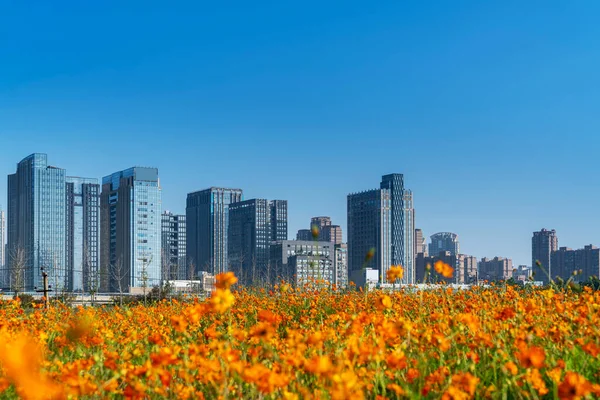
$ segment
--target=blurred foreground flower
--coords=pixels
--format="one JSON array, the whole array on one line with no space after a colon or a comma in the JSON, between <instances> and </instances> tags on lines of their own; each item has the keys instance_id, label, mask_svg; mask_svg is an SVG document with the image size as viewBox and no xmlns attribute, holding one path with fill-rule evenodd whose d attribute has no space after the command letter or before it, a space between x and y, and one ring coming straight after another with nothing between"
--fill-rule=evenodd
<instances>
[{"instance_id":1,"label":"blurred foreground flower","mask_svg":"<svg viewBox=\"0 0 600 400\"><path fill-rule=\"evenodd\" d=\"M445 263L440 260L438 260L434 265L434 267L435 271L441 275L446 278L452 278L454 269L449 265Z\"/></svg>"},{"instance_id":2,"label":"blurred foreground flower","mask_svg":"<svg viewBox=\"0 0 600 400\"><path fill-rule=\"evenodd\" d=\"M387 281L392 283L397 281L403 279L404 274L404 270L402 266L398 265L399 266L392 266L387 270L386 277Z\"/></svg>"}]
</instances>

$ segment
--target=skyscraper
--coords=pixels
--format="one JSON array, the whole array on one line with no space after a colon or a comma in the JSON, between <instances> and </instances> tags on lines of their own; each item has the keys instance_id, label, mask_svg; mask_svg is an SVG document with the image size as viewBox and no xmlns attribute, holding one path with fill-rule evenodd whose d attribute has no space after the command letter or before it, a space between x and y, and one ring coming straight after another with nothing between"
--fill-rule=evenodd
<instances>
[{"instance_id":1,"label":"skyscraper","mask_svg":"<svg viewBox=\"0 0 600 400\"><path fill-rule=\"evenodd\" d=\"M559 277L566 281L570 279L576 282L584 282L593 276L600 277L600 249L592 245L587 245L582 249L575 250L565 247L561 247L557 250L551 253L552 280Z\"/></svg>"},{"instance_id":2,"label":"skyscraper","mask_svg":"<svg viewBox=\"0 0 600 400\"><path fill-rule=\"evenodd\" d=\"M301 241L308 241L313 240L311 230L309 229L299 229L296 235L296 240Z\"/></svg>"},{"instance_id":3,"label":"skyscraper","mask_svg":"<svg viewBox=\"0 0 600 400\"><path fill-rule=\"evenodd\" d=\"M331 218L328 216L320 216L316 217L312 217L311 220L311 228L316 225L321 231L323 229L323 227L331 225Z\"/></svg>"},{"instance_id":4,"label":"skyscraper","mask_svg":"<svg viewBox=\"0 0 600 400\"><path fill-rule=\"evenodd\" d=\"M100 208L100 187L97 179L93 178L66 177L66 256L67 288L72 291L99 291L99 256Z\"/></svg>"},{"instance_id":5,"label":"skyscraper","mask_svg":"<svg viewBox=\"0 0 600 400\"><path fill-rule=\"evenodd\" d=\"M533 233L532 242L532 272L534 281L543 282L541 283L546 284L550 281L549 277L553 277L551 261L551 253L558 250L558 239L555 230L542 229L541 231L535 232Z\"/></svg>"},{"instance_id":6,"label":"skyscraper","mask_svg":"<svg viewBox=\"0 0 600 400\"><path fill-rule=\"evenodd\" d=\"M149 287L159 284L161 268L161 193L157 168L134 167L129 169L117 172L103 178L102 182L101 207L101 290L119 291L134 287Z\"/></svg>"},{"instance_id":7,"label":"skyscraper","mask_svg":"<svg viewBox=\"0 0 600 400\"><path fill-rule=\"evenodd\" d=\"M320 232L320 240L332 242L333 244L337 245L342 243L342 228L338 225L325 225Z\"/></svg>"},{"instance_id":8,"label":"skyscraper","mask_svg":"<svg viewBox=\"0 0 600 400\"><path fill-rule=\"evenodd\" d=\"M435 234L430 237L431 242L429 245L429 254L431 257L435 257L441 252L449 252L453 255L456 255L460 253L459 243L457 234L449 232L441 232Z\"/></svg>"},{"instance_id":9,"label":"skyscraper","mask_svg":"<svg viewBox=\"0 0 600 400\"><path fill-rule=\"evenodd\" d=\"M403 236L404 244L404 261L402 265L404 268L405 273L401 283L411 284L415 283L415 218L415 212L413 204L413 196L411 190L405 190L404 195L404 229L405 231Z\"/></svg>"},{"instance_id":10,"label":"skyscraper","mask_svg":"<svg viewBox=\"0 0 600 400\"><path fill-rule=\"evenodd\" d=\"M17 164L17 172L8 176L8 255L11 278L11 285L13 289L30 291L43 285L40 267L44 267L49 275L50 283L56 291L66 289L66 272L65 247L66 221L65 170L48 165L46 154L35 153L25 158Z\"/></svg>"},{"instance_id":11,"label":"skyscraper","mask_svg":"<svg viewBox=\"0 0 600 400\"><path fill-rule=\"evenodd\" d=\"M269 269L270 243L287 240L287 201L283 200L269 201L265 199L253 199L229 204L228 251L229 260L228 269L234 271L243 285L255 285L261 282L270 282L274 277Z\"/></svg>"},{"instance_id":12,"label":"skyscraper","mask_svg":"<svg viewBox=\"0 0 600 400\"><path fill-rule=\"evenodd\" d=\"M211 188L187 194L186 210L188 270L197 272L204 271L215 274L227 271L229 262L228 257L228 247L229 205L241 201L244 197L241 189L211 187Z\"/></svg>"},{"instance_id":13,"label":"skyscraper","mask_svg":"<svg viewBox=\"0 0 600 400\"><path fill-rule=\"evenodd\" d=\"M392 265L405 265L409 264L405 247L405 207L404 203L405 197L404 181L403 174L394 173L382 176L382 180L379 188L388 190L390 199L391 231L391 235L390 242L391 246L390 253L390 261Z\"/></svg>"},{"instance_id":14,"label":"skyscraper","mask_svg":"<svg viewBox=\"0 0 600 400\"><path fill-rule=\"evenodd\" d=\"M391 250L391 232L392 214L390 189L377 189L358 193L349 194L347 200L348 248L349 280L357 279L356 275L361 273L364 268L378 269L380 277L385 277L387 271L392 263ZM368 254L371 258L366 258Z\"/></svg>"},{"instance_id":15,"label":"skyscraper","mask_svg":"<svg viewBox=\"0 0 600 400\"><path fill-rule=\"evenodd\" d=\"M161 279L166 280L184 280L189 279L186 266L186 215L179 215L166 211L161 216L162 263Z\"/></svg>"}]
</instances>

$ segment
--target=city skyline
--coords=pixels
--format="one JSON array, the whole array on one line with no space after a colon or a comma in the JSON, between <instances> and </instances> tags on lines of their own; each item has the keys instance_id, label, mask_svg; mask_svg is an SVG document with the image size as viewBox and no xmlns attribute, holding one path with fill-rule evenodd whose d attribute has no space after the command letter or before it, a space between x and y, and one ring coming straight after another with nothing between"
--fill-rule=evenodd
<instances>
[{"instance_id":1,"label":"city skyline","mask_svg":"<svg viewBox=\"0 0 600 400\"><path fill-rule=\"evenodd\" d=\"M345 231L345 197L383 174L401 172L414 195L416 225L426 237L437 232L457 232L464 251L477 257L510 256L517 265L530 263L530 233L544 227L558 230L563 245L576 249L587 243L600 243L596 200L600 195L595 150L600 144L598 115L600 50L593 40L600 35L598 2L549 2L542 8L533 3L441 2L433 6L382 1L376 5L355 2L274 4L151 4L134 1L116 6L110 3L29 6L14 2L6 6L0 18L0 52L6 61L0 64L0 177L12 173L19 158L34 152L48 153L57 165L82 176L99 178L137 164L160 168L166 208L183 215L186 193L212 186L243 187L247 198L281 198L290 200L289 232L297 232L311 216L330 215ZM0 180L0 203L6 211L6 179Z\"/></svg>"}]
</instances>

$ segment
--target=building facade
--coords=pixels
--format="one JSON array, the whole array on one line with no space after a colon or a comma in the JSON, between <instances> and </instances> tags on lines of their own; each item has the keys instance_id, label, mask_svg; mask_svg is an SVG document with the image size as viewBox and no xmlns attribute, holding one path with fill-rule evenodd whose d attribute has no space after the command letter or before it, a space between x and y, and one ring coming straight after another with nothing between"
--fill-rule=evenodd
<instances>
[{"instance_id":1,"label":"building facade","mask_svg":"<svg viewBox=\"0 0 600 400\"><path fill-rule=\"evenodd\" d=\"M404 179L403 174L394 173L382 176L380 185L380 189L387 190L389 194L390 214L390 258L389 263L392 265L407 265L413 262L407 258L411 252L407 252L405 247L406 243L405 234L406 236L405 203L404 205L405 198ZM385 272L380 269L380 276L385 277ZM404 279L402 283L406 283Z\"/></svg>"},{"instance_id":2,"label":"building facade","mask_svg":"<svg viewBox=\"0 0 600 400\"><path fill-rule=\"evenodd\" d=\"M130 288L151 287L160 284L161 268L161 191L157 168L133 167L104 177L102 181L101 203L101 290L113 292L130 290Z\"/></svg>"},{"instance_id":3,"label":"building facade","mask_svg":"<svg viewBox=\"0 0 600 400\"><path fill-rule=\"evenodd\" d=\"M342 235L342 230L341 226L337 225L328 225L324 226L320 232L320 236L319 240L332 242L334 245L342 244L343 240Z\"/></svg>"},{"instance_id":4,"label":"building facade","mask_svg":"<svg viewBox=\"0 0 600 400\"><path fill-rule=\"evenodd\" d=\"M40 268L44 267L48 274L54 290L66 290L67 281L65 252L66 248L66 219L65 170L48 165L47 154L36 153L25 158L17 164L17 172L8 176L7 228L9 277L11 289L31 291L42 286L42 276Z\"/></svg>"},{"instance_id":5,"label":"building facade","mask_svg":"<svg viewBox=\"0 0 600 400\"><path fill-rule=\"evenodd\" d=\"M188 270L197 272L204 271L215 275L227 271L229 266L228 249L229 205L243 200L243 193L241 189L212 187L207 189L187 194L186 206Z\"/></svg>"},{"instance_id":6,"label":"building facade","mask_svg":"<svg viewBox=\"0 0 600 400\"><path fill-rule=\"evenodd\" d=\"M576 282L584 282L593 276L600 277L600 249L592 245L588 245L581 249L573 250L566 247L562 247L551 253L552 279L560 278L566 281L570 279Z\"/></svg>"},{"instance_id":7,"label":"building facade","mask_svg":"<svg viewBox=\"0 0 600 400\"><path fill-rule=\"evenodd\" d=\"M334 258L334 263L335 277L334 282L338 288L346 288L348 285L348 252L347 245L343 243L339 244L334 244L334 249L335 253Z\"/></svg>"},{"instance_id":8,"label":"building facade","mask_svg":"<svg viewBox=\"0 0 600 400\"><path fill-rule=\"evenodd\" d=\"M392 265L391 248L391 235L392 211L390 189L377 189L348 195L347 202L348 248L349 279L352 280L352 276L365 268L378 269L380 277L385 277L388 269Z\"/></svg>"},{"instance_id":9,"label":"building facade","mask_svg":"<svg viewBox=\"0 0 600 400\"><path fill-rule=\"evenodd\" d=\"M287 240L278 242L272 244L270 248L270 260L271 274L269 278L271 282L276 282L282 279L299 286L315 280L324 280L330 283L335 283L334 262L335 250L334 245L330 242L308 241L292 241Z\"/></svg>"},{"instance_id":10,"label":"building facade","mask_svg":"<svg viewBox=\"0 0 600 400\"><path fill-rule=\"evenodd\" d=\"M69 291L97 292L100 288L99 262L100 258L100 186L96 178L66 177L66 258L67 286Z\"/></svg>"},{"instance_id":11,"label":"building facade","mask_svg":"<svg viewBox=\"0 0 600 400\"><path fill-rule=\"evenodd\" d=\"M434 283L443 282L455 284L473 284L477 282L477 270L478 266L476 257L462 254L454 254L449 251L442 251L436 256L429 256L422 253L417 254L415 270L416 270L416 283ZM453 273L451 277L444 277L435 271L435 263L439 261L442 261L453 268Z\"/></svg>"},{"instance_id":12,"label":"building facade","mask_svg":"<svg viewBox=\"0 0 600 400\"><path fill-rule=\"evenodd\" d=\"M442 252L449 252L455 255L460 254L460 248L459 244L458 235L454 233L448 232L442 232L434 234L430 237L429 252L429 256L434 256Z\"/></svg>"},{"instance_id":13,"label":"building facade","mask_svg":"<svg viewBox=\"0 0 600 400\"><path fill-rule=\"evenodd\" d=\"M558 239L555 230L542 229L542 230L533 233L532 242L532 272L533 280L544 284L548 284L551 277L555 275L552 270L551 257L551 253L558 250Z\"/></svg>"},{"instance_id":14,"label":"building facade","mask_svg":"<svg viewBox=\"0 0 600 400\"><path fill-rule=\"evenodd\" d=\"M468 255L463 254L459 254L457 257L455 270L456 278L457 276L456 282L460 284L473 284L477 283L478 273L478 262L476 257Z\"/></svg>"},{"instance_id":15,"label":"building facade","mask_svg":"<svg viewBox=\"0 0 600 400\"><path fill-rule=\"evenodd\" d=\"M480 280L492 282L510 279L513 275L513 264L511 259L500 257L495 257L492 259L486 258L482 258L479 264L479 274L478 279Z\"/></svg>"},{"instance_id":16,"label":"building facade","mask_svg":"<svg viewBox=\"0 0 600 400\"><path fill-rule=\"evenodd\" d=\"M161 214L161 249L161 260L162 266L161 279L170 281L175 280L184 280L188 279L188 274L186 262L186 215L179 215L166 211Z\"/></svg>"},{"instance_id":17,"label":"building facade","mask_svg":"<svg viewBox=\"0 0 600 400\"><path fill-rule=\"evenodd\" d=\"M287 240L287 201L281 200L269 201L265 199L252 199L233 203L229 205L228 250L229 265L227 269L234 272L242 285L257 285L263 282L269 282L271 278L269 269L270 249L270 243Z\"/></svg>"},{"instance_id":18,"label":"building facade","mask_svg":"<svg viewBox=\"0 0 600 400\"><path fill-rule=\"evenodd\" d=\"M296 236L296 240L303 241L308 241L313 240L311 230L309 229L300 229L299 231L298 229Z\"/></svg>"}]
</instances>

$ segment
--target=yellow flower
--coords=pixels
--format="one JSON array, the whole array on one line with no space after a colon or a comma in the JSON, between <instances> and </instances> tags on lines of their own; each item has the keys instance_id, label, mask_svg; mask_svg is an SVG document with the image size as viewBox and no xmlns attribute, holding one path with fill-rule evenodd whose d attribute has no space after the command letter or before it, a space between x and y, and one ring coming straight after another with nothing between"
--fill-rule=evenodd
<instances>
[{"instance_id":1,"label":"yellow flower","mask_svg":"<svg viewBox=\"0 0 600 400\"><path fill-rule=\"evenodd\" d=\"M213 310L219 313L224 313L234 304L235 298L229 289L217 289L212 295L210 299L210 303Z\"/></svg>"}]
</instances>

